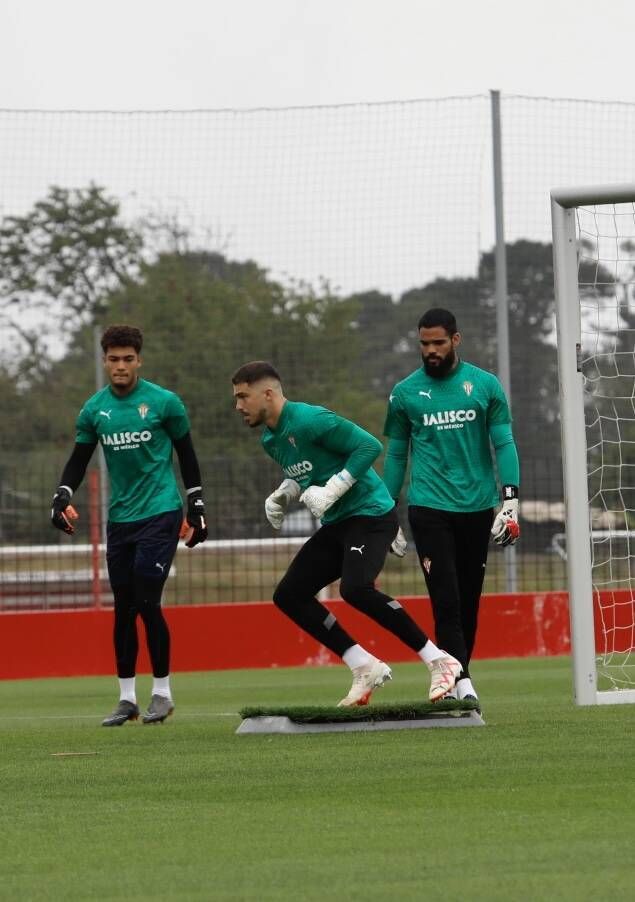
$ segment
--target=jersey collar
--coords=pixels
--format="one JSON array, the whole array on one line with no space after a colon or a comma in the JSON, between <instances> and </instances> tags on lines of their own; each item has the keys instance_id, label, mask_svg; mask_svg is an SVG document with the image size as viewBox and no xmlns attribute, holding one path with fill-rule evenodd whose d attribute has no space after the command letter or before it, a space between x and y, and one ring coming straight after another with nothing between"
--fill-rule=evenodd
<instances>
[{"instance_id":1,"label":"jersey collar","mask_svg":"<svg viewBox=\"0 0 635 902\"><path fill-rule=\"evenodd\" d=\"M112 397L120 401L124 401L134 397L139 390L144 379L138 377L137 382L132 390L127 394L122 396L114 392L110 383L107 387L109 390Z\"/></svg>"}]
</instances>

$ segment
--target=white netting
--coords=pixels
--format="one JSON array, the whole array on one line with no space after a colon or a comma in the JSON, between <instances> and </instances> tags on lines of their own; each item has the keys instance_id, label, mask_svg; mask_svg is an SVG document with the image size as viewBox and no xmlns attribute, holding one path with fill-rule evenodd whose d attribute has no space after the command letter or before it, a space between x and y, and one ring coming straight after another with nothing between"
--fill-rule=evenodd
<instances>
[{"instance_id":1,"label":"white netting","mask_svg":"<svg viewBox=\"0 0 635 902\"><path fill-rule=\"evenodd\" d=\"M331 406L380 435L389 389L417 365L416 321L428 306L447 306L458 314L467 359L487 369L496 368L495 280L490 97L481 95L400 102L278 109L161 111L76 111L0 110L0 348L0 395L4 426L0 441L0 539L37 545L52 539L45 506L68 450L76 412L96 386L92 339L79 323L103 325L104 311L140 325L146 334L145 375L179 392L188 405L211 505L210 524L215 540L266 537L261 496L264 463L231 413L229 375L244 360L270 356L283 372L290 396ZM565 568L550 546L562 532L562 497L553 319L552 260L548 197L552 186L631 181L635 134L635 104L506 96L500 97L514 427L522 465L523 537L518 549L518 588L537 591L564 588ZM268 599L280 570L264 556L246 569L244 554L221 555L203 577L193 573L186 595L197 600ZM491 550L485 590L502 592L508 585L504 554ZM409 569L400 567L395 595L421 592L421 577L414 555ZM319 321L306 314L298 327L298 309L319 310ZM38 228L31 226L42 202L46 206ZM117 216L107 218L103 205L114 204ZM99 196L85 201L94 185ZM274 485L273 469L263 480Z\"/></svg>"},{"instance_id":2,"label":"white netting","mask_svg":"<svg viewBox=\"0 0 635 902\"><path fill-rule=\"evenodd\" d=\"M598 665L598 688L628 688L635 686L635 363L634 348L635 326L635 204L618 204L577 209L579 245L579 284L582 318L582 368L584 377L593 587Z\"/></svg>"}]
</instances>

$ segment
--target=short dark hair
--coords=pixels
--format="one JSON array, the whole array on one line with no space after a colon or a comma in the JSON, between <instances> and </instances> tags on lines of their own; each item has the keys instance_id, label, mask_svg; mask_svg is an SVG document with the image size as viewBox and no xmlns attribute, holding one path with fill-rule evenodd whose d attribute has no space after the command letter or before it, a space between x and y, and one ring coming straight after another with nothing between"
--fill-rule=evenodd
<instances>
[{"instance_id":1,"label":"short dark hair","mask_svg":"<svg viewBox=\"0 0 635 902\"><path fill-rule=\"evenodd\" d=\"M100 342L103 352L106 353L109 348L116 347L132 347L138 355L141 351L143 343L143 336L141 330L133 326L121 324L116 324L108 327L103 334Z\"/></svg>"},{"instance_id":2,"label":"short dark hair","mask_svg":"<svg viewBox=\"0 0 635 902\"><path fill-rule=\"evenodd\" d=\"M441 327L445 329L449 336L452 336L458 332L457 324L454 314L443 308L431 308L424 313L421 317L418 324L418 328L428 328Z\"/></svg>"},{"instance_id":3,"label":"short dark hair","mask_svg":"<svg viewBox=\"0 0 635 902\"><path fill-rule=\"evenodd\" d=\"M232 377L232 384L236 385L244 383L250 385L263 379L269 378L281 381L280 375L272 364L267 361L258 360L249 362L243 365L236 370Z\"/></svg>"}]
</instances>

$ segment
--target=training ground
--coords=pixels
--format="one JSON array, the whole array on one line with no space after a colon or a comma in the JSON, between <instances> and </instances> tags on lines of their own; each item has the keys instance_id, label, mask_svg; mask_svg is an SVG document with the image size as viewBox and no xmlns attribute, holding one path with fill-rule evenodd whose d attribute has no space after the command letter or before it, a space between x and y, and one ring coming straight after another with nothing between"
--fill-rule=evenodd
<instances>
[{"instance_id":1,"label":"training ground","mask_svg":"<svg viewBox=\"0 0 635 902\"><path fill-rule=\"evenodd\" d=\"M243 705L329 705L348 688L348 672L342 667L279 668L177 674L172 678L177 711L163 726L144 726L139 722L107 730L98 725L117 699L112 676L0 682L2 873L0 900L290 900L420 900L431 896L448 901L570 900L576 902L632 898L635 875L632 849L635 826L635 706L574 707L568 657L478 660L473 671L482 699L486 728L308 735L241 736L235 734ZM420 664L397 664L393 681L377 693L377 701L399 703L424 696L428 677ZM139 678L139 703L148 703L150 679Z\"/></svg>"}]
</instances>

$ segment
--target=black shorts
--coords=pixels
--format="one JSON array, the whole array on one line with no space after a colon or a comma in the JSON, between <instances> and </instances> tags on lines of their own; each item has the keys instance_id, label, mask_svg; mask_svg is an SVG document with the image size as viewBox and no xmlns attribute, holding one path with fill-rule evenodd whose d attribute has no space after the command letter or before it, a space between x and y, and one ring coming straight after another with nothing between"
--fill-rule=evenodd
<instances>
[{"instance_id":1,"label":"black shorts","mask_svg":"<svg viewBox=\"0 0 635 902\"><path fill-rule=\"evenodd\" d=\"M322 527L307 540L291 563L284 580L314 593L340 578L346 583L352 583L357 586L372 586L383 566L388 552L398 530L397 510L393 507L388 513L378 516L354 516Z\"/></svg>"},{"instance_id":2,"label":"black shorts","mask_svg":"<svg viewBox=\"0 0 635 902\"><path fill-rule=\"evenodd\" d=\"M107 529L107 547L106 556L110 583L112 587L130 584L137 577L155 580L161 583L167 579L171 564L177 547L183 516L182 508L139 520L123 523L109 523Z\"/></svg>"}]
</instances>

